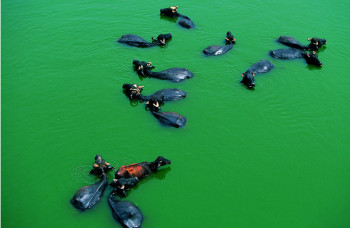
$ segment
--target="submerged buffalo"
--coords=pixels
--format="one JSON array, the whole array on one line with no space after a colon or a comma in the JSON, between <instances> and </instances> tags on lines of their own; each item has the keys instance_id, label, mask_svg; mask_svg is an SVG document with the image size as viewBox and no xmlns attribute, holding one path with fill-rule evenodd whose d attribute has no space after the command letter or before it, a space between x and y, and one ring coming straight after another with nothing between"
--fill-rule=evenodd
<instances>
[{"instance_id":1,"label":"submerged buffalo","mask_svg":"<svg viewBox=\"0 0 350 228\"><path fill-rule=\"evenodd\" d=\"M243 79L240 81L249 88L251 88L255 87L255 85L254 78L256 74L265 73L269 72L274 66L270 61L266 60L261 60L253 65L245 72L241 75Z\"/></svg>"},{"instance_id":2,"label":"submerged buffalo","mask_svg":"<svg viewBox=\"0 0 350 228\"><path fill-rule=\"evenodd\" d=\"M194 23L192 22L190 18L177 12L178 6L170 6L172 7L161 9L160 10L160 14L169 17L174 18L178 18L178 22L177 23L181 26L185 28L190 29L195 27Z\"/></svg>"},{"instance_id":3,"label":"submerged buffalo","mask_svg":"<svg viewBox=\"0 0 350 228\"><path fill-rule=\"evenodd\" d=\"M303 50L308 50L315 51L327 43L326 39L321 39L316 37L310 38L308 38L308 41L310 41L310 44L306 45L301 44L299 41L292 37L288 36L280 36L277 40L277 42L281 43L292 48Z\"/></svg>"},{"instance_id":4,"label":"submerged buffalo","mask_svg":"<svg viewBox=\"0 0 350 228\"><path fill-rule=\"evenodd\" d=\"M99 175L100 175L114 169L115 168L111 166L110 163L106 162L101 156L102 155L97 154L95 157L95 163L93 164L93 168L90 172L90 174Z\"/></svg>"},{"instance_id":5,"label":"submerged buffalo","mask_svg":"<svg viewBox=\"0 0 350 228\"><path fill-rule=\"evenodd\" d=\"M144 76L155 78L163 80L169 80L175 82L179 82L183 80L191 78L194 76L192 72L185 68L172 68L164 70L159 72L154 72L150 70L156 67L152 66L152 63L150 62L147 63L143 61L133 60L133 62L135 69L139 75Z\"/></svg>"},{"instance_id":6,"label":"submerged buffalo","mask_svg":"<svg viewBox=\"0 0 350 228\"><path fill-rule=\"evenodd\" d=\"M167 34L160 34L156 39L152 37L152 42L145 41L144 39L136 35L130 34L123 35L118 41L118 42L127 44L128 45L138 47L144 47L142 48L157 46L164 46L172 37L173 36L169 33Z\"/></svg>"},{"instance_id":7,"label":"submerged buffalo","mask_svg":"<svg viewBox=\"0 0 350 228\"><path fill-rule=\"evenodd\" d=\"M174 112L158 112L160 111L155 112L153 111L152 113L155 118L157 118L160 123L166 126L172 126L170 127L180 128L185 126L187 121L186 117Z\"/></svg>"},{"instance_id":8,"label":"submerged buffalo","mask_svg":"<svg viewBox=\"0 0 350 228\"><path fill-rule=\"evenodd\" d=\"M162 96L163 97L163 101L173 101L183 99L187 96L187 93L184 91L176 88L162 89L150 95L146 96L142 95L141 93L144 87L145 86L139 86L136 84L123 84L123 88L124 92L129 99L129 100L133 100L148 101L153 97L158 97Z\"/></svg>"},{"instance_id":9,"label":"submerged buffalo","mask_svg":"<svg viewBox=\"0 0 350 228\"><path fill-rule=\"evenodd\" d=\"M94 184L87 186L83 187L77 191L71 200L71 203L78 209L83 211L87 209L91 208L99 202L108 184L107 178L107 174L102 174L99 181Z\"/></svg>"},{"instance_id":10,"label":"submerged buffalo","mask_svg":"<svg viewBox=\"0 0 350 228\"><path fill-rule=\"evenodd\" d=\"M209 46L203 50L203 52L205 55L212 56L220 55L225 53L232 49L233 45L234 43L235 45L236 40L230 31L228 31L225 38L225 44L227 45L223 46L217 45L213 45Z\"/></svg>"},{"instance_id":11,"label":"submerged buffalo","mask_svg":"<svg viewBox=\"0 0 350 228\"><path fill-rule=\"evenodd\" d=\"M126 192L136 185L139 181L140 180L136 177L131 177L133 178L127 178L113 179L113 181L110 185L113 187L116 194L121 197L125 197L126 196Z\"/></svg>"},{"instance_id":12,"label":"submerged buffalo","mask_svg":"<svg viewBox=\"0 0 350 228\"><path fill-rule=\"evenodd\" d=\"M157 112L161 110L160 106L164 104L164 97L161 93L159 96L154 96L146 102L145 106L146 110L150 110L152 112Z\"/></svg>"},{"instance_id":13,"label":"submerged buffalo","mask_svg":"<svg viewBox=\"0 0 350 228\"><path fill-rule=\"evenodd\" d=\"M90 173L98 175L100 175L100 180L94 184L87 186L81 188L76 192L70 202L74 205L73 206L80 210L84 211L96 205L100 200L108 184L107 175L106 176L107 171L114 169L114 168L110 166L110 164L106 162L102 159L100 155L96 155L95 160L95 162L93 166L93 170L90 171Z\"/></svg>"},{"instance_id":14,"label":"submerged buffalo","mask_svg":"<svg viewBox=\"0 0 350 228\"><path fill-rule=\"evenodd\" d=\"M318 59L318 55L314 51L309 53L307 53L304 51L297 49L276 49L278 50L273 50L269 52L270 56L277 59L287 59L304 58L307 63L307 64L312 65L319 66L317 67L322 67L322 62Z\"/></svg>"},{"instance_id":15,"label":"submerged buffalo","mask_svg":"<svg viewBox=\"0 0 350 228\"><path fill-rule=\"evenodd\" d=\"M156 172L161 166L164 166L168 164L171 164L171 161L161 156L159 156L152 162L144 162L132 164L130 165L122 166L116 171L115 175L115 179L126 178L131 178L136 177L140 180L148 176L152 173Z\"/></svg>"},{"instance_id":16,"label":"submerged buffalo","mask_svg":"<svg viewBox=\"0 0 350 228\"><path fill-rule=\"evenodd\" d=\"M108 197L108 202L111 209L114 217L123 227L128 228L137 228L141 227L143 220L143 216L140 210L136 205L131 202L127 201L121 201L114 190Z\"/></svg>"},{"instance_id":17,"label":"submerged buffalo","mask_svg":"<svg viewBox=\"0 0 350 228\"><path fill-rule=\"evenodd\" d=\"M193 22L192 22L190 18L184 15L180 15L178 20L178 24L183 27L189 29L194 28L195 26Z\"/></svg>"}]
</instances>

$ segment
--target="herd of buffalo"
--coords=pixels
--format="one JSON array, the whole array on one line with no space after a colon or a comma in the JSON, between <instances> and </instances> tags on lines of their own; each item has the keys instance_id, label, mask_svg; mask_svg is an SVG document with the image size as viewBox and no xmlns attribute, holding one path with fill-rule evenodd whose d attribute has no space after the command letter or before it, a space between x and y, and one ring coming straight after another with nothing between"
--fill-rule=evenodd
<instances>
[{"instance_id":1,"label":"herd of buffalo","mask_svg":"<svg viewBox=\"0 0 350 228\"><path fill-rule=\"evenodd\" d=\"M136 205L129 201L123 201L120 199L126 197L126 192L136 185L139 181L157 171L159 167L169 164L171 164L171 161L160 156L159 156L152 162L145 162L137 163L120 167L115 173L115 177L110 184L113 188L108 197L108 202L114 217L117 221L121 223L123 227L141 227L143 219L142 213ZM108 171L115 169L99 155L95 155L95 163L93 164L93 168L89 173L99 177L99 181L93 184L81 188L76 192L70 202L79 210L84 211L93 207L100 201L108 185L108 180L107 175Z\"/></svg>"},{"instance_id":2,"label":"herd of buffalo","mask_svg":"<svg viewBox=\"0 0 350 228\"><path fill-rule=\"evenodd\" d=\"M186 123L186 118L178 113L170 112L161 112L161 107L165 101L171 101L185 98L187 92L177 89L163 89L149 96L144 96L141 94L143 87L136 84L123 84L123 91L130 101L135 101L146 102L146 110L149 110L163 125L175 127L183 127ZM307 64L322 67L322 63L318 58L316 51L326 44L326 39L320 39L316 37L312 38L308 38L309 44L305 46L292 37L286 36L280 36L276 41L289 47L285 49L270 50L269 55L276 59L287 59L304 58ZM195 75L186 68L173 68L160 71L154 71L154 67L151 62L136 60L133 60L134 69L140 77L145 77L156 78L162 80L168 80L174 82L178 82L191 78ZM161 34L156 38L151 37L153 41L149 42L136 35L130 34L123 35L118 42L137 47L143 48L157 46L165 46L170 39L173 37L169 32L168 34ZM250 89L255 88L255 75L257 74L269 72L274 66L269 60L261 60L250 67L248 70L241 74L242 78L240 82ZM223 45L213 45L209 46L202 51L205 56L216 56L224 54L232 49L236 42L236 38L228 30ZM177 12L178 6L171 6L171 7L159 10L161 17L176 18L179 25L187 29L196 27L189 17L188 17Z\"/></svg>"},{"instance_id":3,"label":"herd of buffalo","mask_svg":"<svg viewBox=\"0 0 350 228\"><path fill-rule=\"evenodd\" d=\"M127 201L121 201L120 199L126 196L126 192L133 187L143 178L158 170L160 166L172 163L159 155L155 161L138 163L120 167L116 173L111 185L113 189L108 198L109 205L115 218L121 223L123 227L141 227L143 219L141 212L135 204ZM131 102L145 102L145 108L151 112L153 116L159 120L163 125L177 127L183 127L186 123L186 118L178 113L172 112L161 112L161 106L167 101L171 101L184 99L188 93L184 91L176 88L162 89L150 95L142 95L143 87L136 84L123 84L123 88L124 94L128 97ZM99 176L99 181L92 185L83 187L76 192L71 202L76 208L83 211L92 207L100 200L108 184L107 176L107 172L114 168L97 154L94 165L90 173ZM292 37L286 36L280 36L276 41L289 47L288 49L271 50L268 55L277 59L285 59L304 58L307 64L322 67L322 64L319 59L316 52L326 43L326 39L312 38L308 38L309 44L305 46ZM192 78L194 74L186 68L173 68L160 71L153 71L154 67L151 62L141 61L134 59L133 64L135 70L140 77L148 77L177 82ZM136 35L130 34L124 35L117 41L132 46L144 48L156 46L164 46L173 36L170 34L161 34L154 38L149 42ZM250 89L255 87L254 78L256 74L265 73L269 72L274 66L270 61L264 59L252 65L248 70L241 74L242 78L241 82ZM211 56L216 56L221 55L231 50L236 42L235 38L229 30L225 36L224 45L213 45L209 46L203 50L204 55ZM178 7L171 6L171 7L160 10L161 17L166 17L177 18L177 24L187 29L196 27L189 17L188 17L177 12Z\"/></svg>"}]
</instances>

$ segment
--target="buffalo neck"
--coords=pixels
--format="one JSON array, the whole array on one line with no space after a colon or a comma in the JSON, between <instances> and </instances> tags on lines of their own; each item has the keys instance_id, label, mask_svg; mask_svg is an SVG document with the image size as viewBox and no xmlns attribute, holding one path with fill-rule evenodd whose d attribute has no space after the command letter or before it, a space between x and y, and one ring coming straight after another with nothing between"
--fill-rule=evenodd
<instances>
[{"instance_id":1,"label":"buffalo neck","mask_svg":"<svg viewBox=\"0 0 350 228\"><path fill-rule=\"evenodd\" d=\"M159 75L159 72L154 72L147 69L144 71L145 75L153 77L155 77Z\"/></svg>"},{"instance_id":2,"label":"buffalo neck","mask_svg":"<svg viewBox=\"0 0 350 228\"><path fill-rule=\"evenodd\" d=\"M152 161L154 162L148 162L147 165L152 172L156 171L158 168L158 162L156 161Z\"/></svg>"}]
</instances>

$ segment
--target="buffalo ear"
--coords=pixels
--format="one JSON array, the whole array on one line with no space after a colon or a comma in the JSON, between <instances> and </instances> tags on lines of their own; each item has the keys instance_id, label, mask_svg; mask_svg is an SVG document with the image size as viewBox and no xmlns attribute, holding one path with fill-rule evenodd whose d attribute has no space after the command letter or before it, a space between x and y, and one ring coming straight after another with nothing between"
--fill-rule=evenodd
<instances>
[{"instance_id":1,"label":"buffalo ear","mask_svg":"<svg viewBox=\"0 0 350 228\"><path fill-rule=\"evenodd\" d=\"M312 52L315 56L316 52L315 51Z\"/></svg>"},{"instance_id":2,"label":"buffalo ear","mask_svg":"<svg viewBox=\"0 0 350 228\"><path fill-rule=\"evenodd\" d=\"M252 73L253 77L255 77L255 73Z\"/></svg>"},{"instance_id":3,"label":"buffalo ear","mask_svg":"<svg viewBox=\"0 0 350 228\"><path fill-rule=\"evenodd\" d=\"M310 54L307 54L307 57L310 57Z\"/></svg>"}]
</instances>

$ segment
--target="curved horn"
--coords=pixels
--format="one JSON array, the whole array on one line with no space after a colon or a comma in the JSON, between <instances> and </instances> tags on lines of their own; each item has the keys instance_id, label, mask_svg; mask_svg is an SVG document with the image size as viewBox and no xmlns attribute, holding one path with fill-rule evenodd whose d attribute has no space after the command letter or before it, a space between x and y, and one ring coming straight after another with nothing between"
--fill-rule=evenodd
<instances>
[{"instance_id":1,"label":"curved horn","mask_svg":"<svg viewBox=\"0 0 350 228\"><path fill-rule=\"evenodd\" d=\"M308 41L312 40L310 39L312 38L308 38Z\"/></svg>"},{"instance_id":2,"label":"curved horn","mask_svg":"<svg viewBox=\"0 0 350 228\"><path fill-rule=\"evenodd\" d=\"M253 77L255 77L255 73L252 73Z\"/></svg>"},{"instance_id":3,"label":"curved horn","mask_svg":"<svg viewBox=\"0 0 350 228\"><path fill-rule=\"evenodd\" d=\"M244 77L244 73L242 73L241 76Z\"/></svg>"}]
</instances>

